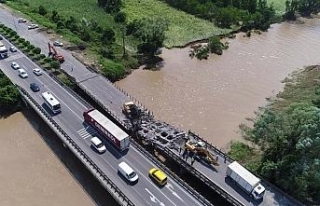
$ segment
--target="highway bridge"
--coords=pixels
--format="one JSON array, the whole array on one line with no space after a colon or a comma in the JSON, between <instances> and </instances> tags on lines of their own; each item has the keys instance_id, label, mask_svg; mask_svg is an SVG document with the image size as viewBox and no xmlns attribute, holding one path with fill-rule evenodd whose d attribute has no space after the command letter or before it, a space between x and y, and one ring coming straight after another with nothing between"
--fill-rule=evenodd
<instances>
[{"instance_id":1,"label":"highway bridge","mask_svg":"<svg viewBox=\"0 0 320 206\"><path fill-rule=\"evenodd\" d=\"M220 166L217 167L207 166L197 162L192 166L179 155L178 148L182 146L177 142L169 147L161 147L161 144L158 145L160 150L169 157L173 158L182 167L186 169L220 195L234 205L301 205L300 203L294 200L281 191L266 182L264 184L266 187L266 193L262 202L254 202L238 188L228 182L225 178L225 168L232 160L212 145L208 144L209 150L215 155L219 157L219 162ZM122 104L131 99L125 92L118 89L110 82L106 79L98 74L89 70L79 62L66 50L60 49L59 52L66 57L66 62L62 65L62 69L67 73L74 78L78 86L84 91L121 124L126 127L128 127L126 118L121 111ZM43 51L47 51L46 45L48 41L47 37L40 32L35 31L28 31L25 24L17 24L16 18L12 18L10 13L1 9L0 17L1 22L10 27L17 30L18 34L29 40L33 44L40 47ZM206 141L201 138L190 133L186 133L175 128L176 132L186 138L197 138ZM78 133L73 135L80 135L85 130L77 122L77 125L73 125ZM58 118L56 123L64 125L68 122ZM70 131L67 126L66 132L74 133L74 131ZM59 91L54 91L58 95ZM223 160L226 156L226 161Z\"/></svg>"},{"instance_id":2,"label":"highway bridge","mask_svg":"<svg viewBox=\"0 0 320 206\"><path fill-rule=\"evenodd\" d=\"M137 145L133 144L126 153L121 153L112 146L109 142L105 141L108 151L102 155L98 153L90 147L90 137L99 136L96 131L84 122L82 115L83 111L87 110L91 106L73 92L51 78L49 74L45 72L41 76L37 76L32 73L32 69L39 67L20 52L11 53L8 58L0 60L0 68L20 90L23 97L48 124L58 135L64 143L88 168L101 183L122 205L158 205L162 206L169 205L191 205L212 205L208 201L163 166L155 159L151 156L147 154ZM139 181L133 185L127 183L117 172L117 165L122 161L127 162L139 174ZM161 167L169 176L169 180L167 185L162 188L157 186L148 176L148 170L153 167ZM54 115L44 104L41 93L45 91L49 91L56 96L61 104L62 110L60 114ZM10 65L13 60L28 71L29 77L25 79L20 78L16 70L12 69ZM40 92L32 92L28 85L35 82L41 85ZM5 45L9 47L11 45L6 41L4 41Z\"/></svg>"}]
</instances>

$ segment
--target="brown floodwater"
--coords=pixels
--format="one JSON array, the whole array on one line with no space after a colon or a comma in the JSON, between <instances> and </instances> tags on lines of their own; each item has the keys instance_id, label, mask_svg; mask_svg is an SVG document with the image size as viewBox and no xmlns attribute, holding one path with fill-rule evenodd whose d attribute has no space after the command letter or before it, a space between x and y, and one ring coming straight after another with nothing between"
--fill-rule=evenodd
<instances>
[{"instance_id":1,"label":"brown floodwater","mask_svg":"<svg viewBox=\"0 0 320 206\"><path fill-rule=\"evenodd\" d=\"M53 206L62 205L60 206L84 205L88 206L93 205L118 205L86 169L69 150L64 148L58 138L33 110L26 110L25 111L16 113L5 118L0 118L0 205L3 206Z\"/></svg>"},{"instance_id":2,"label":"brown floodwater","mask_svg":"<svg viewBox=\"0 0 320 206\"><path fill-rule=\"evenodd\" d=\"M162 57L164 61L163 68L157 71L151 71L138 69L126 78L116 83L120 87L136 98L144 105L154 112L156 118L165 121L182 129L196 132L220 148L226 149L230 140L241 140L238 124L247 123L246 117L254 117L254 111L267 103L266 98L275 96L283 87L281 81L297 68L302 68L307 65L316 64L320 61L319 49L320 45L320 19L304 19L304 24L283 23L272 25L268 32L260 34L253 34L249 39L242 33L237 34L235 39L227 39L229 47L222 56L212 55L206 60L191 59L188 55L190 48L176 49L163 49Z\"/></svg>"}]
</instances>

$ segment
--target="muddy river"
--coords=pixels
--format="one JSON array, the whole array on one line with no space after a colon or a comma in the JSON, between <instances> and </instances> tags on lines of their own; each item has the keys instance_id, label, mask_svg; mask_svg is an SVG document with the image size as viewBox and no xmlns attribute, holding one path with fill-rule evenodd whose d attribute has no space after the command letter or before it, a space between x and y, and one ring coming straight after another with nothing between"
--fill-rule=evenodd
<instances>
[{"instance_id":1,"label":"muddy river","mask_svg":"<svg viewBox=\"0 0 320 206\"><path fill-rule=\"evenodd\" d=\"M65 149L58 138L33 110L29 110L21 113L17 113L5 118L0 118L0 205L5 206L55 206L59 205L63 206L84 205L88 206L92 205L118 205L86 169L69 150Z\"/></svg>"},{"instance_id":2,"label":"muddy river","mask_svg":"<svg viewBox=\"0 0 320 206\"><path fill-rule=\"evenodd\" d=\"M130 75L116 84L125 90L154 112L156 118L172 124L184 130L190 130L201 135L220 148L225 149L231 140L240 140L239 123L246 123L246 117L254 117L254 112L257 108L266 104L266 98L275 96L283 87L282 80L297 68L312 64L320 63L319 49L320 43L320 19L304 19L304 24L285 23L272 25L268 32L260 34L253 34L250 38L244 37L243 33L238 34L235 39L228 39L229 47L222 56L211 55L208 60L189 59L188 55L190 48L168 50L164 49L162 55L165 64L159 71L136 70Z\"/></svg>"}]
</instances>

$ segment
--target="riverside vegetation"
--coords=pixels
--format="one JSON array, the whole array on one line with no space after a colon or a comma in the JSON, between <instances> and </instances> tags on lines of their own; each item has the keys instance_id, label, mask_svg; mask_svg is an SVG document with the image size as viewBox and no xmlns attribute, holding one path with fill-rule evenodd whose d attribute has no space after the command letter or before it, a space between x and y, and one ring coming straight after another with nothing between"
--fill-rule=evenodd
<instances>
[{"instance_id":1,"label":"riverside vegetation","mask_svg":"<svg viewBox=\"0 0 320 206\"><path fill-rule=\"evenodd\" d=\"M239 161L258 174L276 185L301 201L309 205L316 205L320 204L320 107L320 65L306 67L303 71L298 72L290 79L286 79L284 90L278 94L274 100L270 100L270 104L265 107L260 109L256 114L256 118L250 120L252 126L240 125L240 128L247 143L233 142L229 152L230 156Z\"/></svg>"},{"instance_id":2,"label":"riverside vegetation","mask_svg":"<svg viewBox=\"0 0 320 206\"><path fill-rule=\"evenodd\" d=\"M249 144L236 142L231 145L230 155L263 177L267 179L298 199L308 204L320 204L320 159L319 155L320 143L319 109L320 105L319 70L318 65L306 69L287 82L283 92L279 93L276 99L267 106L257 112L257 117L251 120L253 126L240 125L243 135ZM98 2L100 6L94 1L63 1L47 2L39 0L13 1L7 1L8 5L23 12L40 24L56 31L75 44L87 46L87 51L95 55L103 66L101 72L112 80L120 79L127 73L126 69L137 66L137 53L143 52L150 55L154 55L155 49L163 44L168 47L175 46L180 46L181 42L168 41L171 32L171 39L179 39L172 36L179 33L179 22L173 27L174 23L166 18L169 14L156 16L153 20L148 19L153 5L157 8L166 8L170 11L175 11L162 2L154 1L133 1L129 3L119 1L119 7L107 7L106 1L102 0ZM231 0L226 8L222 6L217 19L213 9L208 14L200 16L189 8L201 9L207 9L206 1L195 1L186 2L186 8L178 8L192 14L193 21L185 21L194 23L189 28L196 28L196 22L200 22L208 29L204 36L199 35L200 38L210 37L214 27L210 21L214 21L220 26L226 26L228 30L215 30L211 36L219 35L223 32L241 29L250 29L254 28L267 29L267 25L272 23L275 13L272 5L268 6L265 1L238 1L242 4L233 5ZM295 19L297 11L306 16L318 11L319 7L319 1L313 0L293 0L285 2L284 11L280 13L287 19ZM38 58L51 67L55 67L53 62L34 50L34 58ZM184 33L183 41L197 40L196 36L189 37ZM183 6L180 1L171 2L165 1L175 7ZM146 10L139 17L138 6L146 6ZM17 39L20 46L25 46L29 42ZM153 36L152 32L162 29L159 36ZM161 22L154 27L146 24L155 24L155 19ZM261 25L255 25L258 18L262 18ZM254 5L259 6L252 10L246 9L249 4L252 9ZM15 36L14 31L7 31L8 35ZM266 12L268 19L263 15L258 11ZM210 8L220 8L216 5L210 5ZM193 16L198 16L206 20L200 20ZM140 33L141 30L151 33ZM190 15L183 16L188 19ZM179 18L173 18L176 22Z\"/></svg>"},{"instance_id":3,"label":"riverside vegetation","mask_svg":"<svg viewBox=\"0 0 320 206\"><path fill-rule=\"evenodd\" d=\"M59 0L52 2L41 0L0 0L16 10L18 10L49 30L53 30L67 40L79 46L80 49L85 49L86 54L96 60L93 65L100 69L101 73L113 81L117 80L126 76L132 68L136 68L147 61L153 59L159 48L163 46L170 47L183 46L193 41L204 39L210 39L209 43L213 42L205 52L210 52L222 53L221 44L217 43L217 37L241 29L245 30L256 29L266 30L275 19L275 13L273 7L267 4L265 0L217 1L208 1L188 0L185 5L180 2L149 0L134 0L127 2L119 0L89 0L69 1Z\"/></svg>"}]
</instances>

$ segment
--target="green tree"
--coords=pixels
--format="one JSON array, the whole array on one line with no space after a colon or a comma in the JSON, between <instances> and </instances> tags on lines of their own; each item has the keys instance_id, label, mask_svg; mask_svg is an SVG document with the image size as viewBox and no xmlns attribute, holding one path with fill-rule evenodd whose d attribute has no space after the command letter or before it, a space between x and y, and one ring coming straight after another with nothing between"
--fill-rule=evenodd
<instances>
[{"instance_id":1,"label":"green tree","mask_svg":"<svg viewBox=\"0 0 320 206\"><path fill-rule=\"evenodd\" d=\"M48 13L45 7L41 5L40 5L38 9L38 13L43 16L44 16Z\"/></svg>"},{"instance_id":2,"label":"green tree","mask_svg":"<svg viewBox=\"0 0 320 206\"><path fill-rule=\"evenodd\" d=\"M139 38L143 41L138 47L139 52L142 53L149 55L154 55L158 48L162 47L165 39L165 32L166 32L168 28L168 24L167 20L159 17L155 18L144 18L136 22L134 31L133 35Z\"/></svg>"},{"instance_id":3,"label":"green tree","mask_svg":"<svg viewBox=\"0 0 320 206\"><path fill-rule=\"evenodd\" d=\"M33 53L38 54L42 53L41 52L41 49L38 47L37 47L33 49Z\"/></svg>"},{"instance_id":4,"label":"green tree","mask_svg":"<svg viewBox=\"0 0 320 206\"><path fill-rule=\"evenodd\" d=\"M100 40L101 40L102 44L107 45L108 45L112 44L115 40L115 33L113 29L109 27L104 29Z\"/></svg>"},{"instance_id":5,"label":"green tree","mask_svg":"<svg viewBox=\"0 0 320 206\"><path fill-rule=\"evenodd\" d=\"M259 115L252 128L245 130L245 137L259 146L263 153L261 162L258 171L261 175L265 177L283 188L290 194L301 200L306 201L307 199L315 201L320 201L320 158L319 154L320 148L320 109L314 106L307 104L292 104L281 112L276 112L270 109L267 109Z\"/></svg>"},{"instance_id":6,"label":"green tree","mask_svg":"<svg viewBox=\"0 0 320 206\"><path fill-rule=\"evenodd\" d=\"M126 20L126 13L125 13L121 11L119 12L117 12L114 17L114 21L120 23L124 23Z\"/></svg>"},{"instance_id":7,"label":"green tree","mask_svg":"<svg viewBox=\"0 0 320 206\"><path fill-rule=\"evenodd\" d=\"M211 53L215 53L221 55L223 51L222 51L224 47L223 43L220 42L220 38L218 36L214 36L210 38L209 41L208 46L209 48Z\"/></svg>"},{"instance_id":8,"label":"green tree","mask_svg":"<svg viewBox=\"0 0 320 206\"><path fill-rule=\"evenodd\" d=\"M120 11L120 9L122 5L122 4L121 0L106 0L105 5L104 3L104 8L106 12L110 13L114 13Z\"/></svg>"},{"instance_id":9,"label":"green tree","mask_svg":"<svg viewBox=\"0 0 320 206\"><path fill-rule=\"evenodd\" d=\"M50 62L50 67L56 71L59 69L60 69L60 65L59 61L55 60Z\"/></svg>"}]
</instances>

